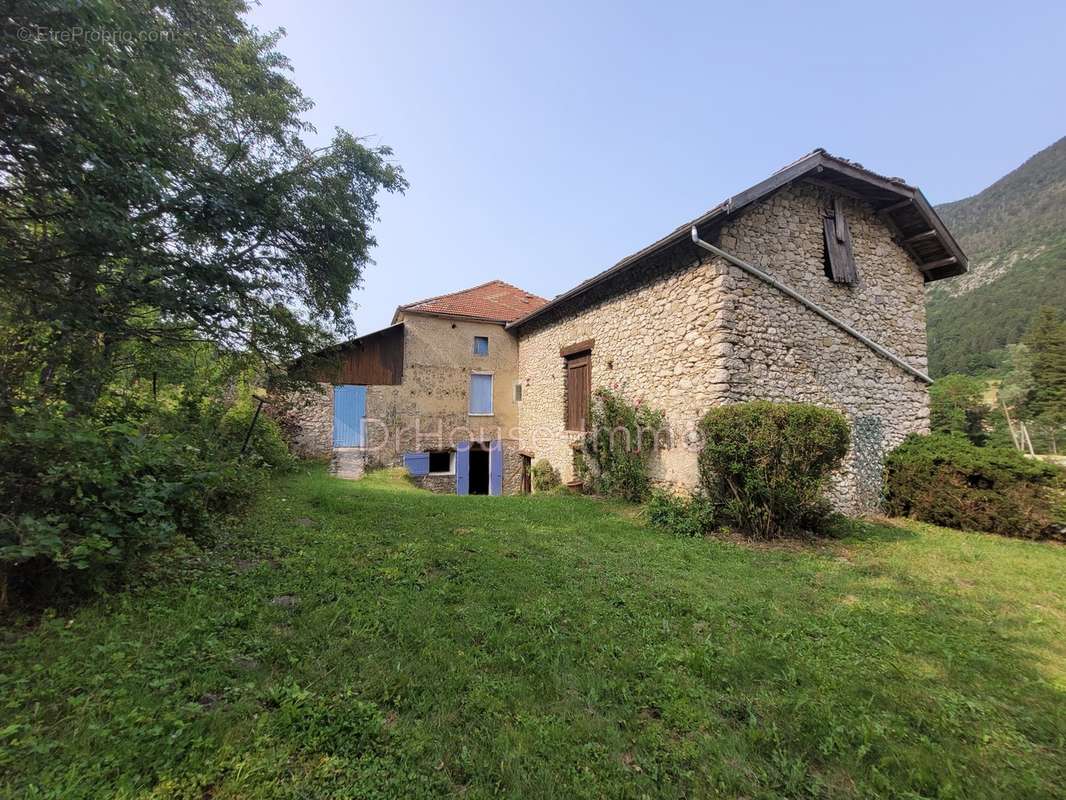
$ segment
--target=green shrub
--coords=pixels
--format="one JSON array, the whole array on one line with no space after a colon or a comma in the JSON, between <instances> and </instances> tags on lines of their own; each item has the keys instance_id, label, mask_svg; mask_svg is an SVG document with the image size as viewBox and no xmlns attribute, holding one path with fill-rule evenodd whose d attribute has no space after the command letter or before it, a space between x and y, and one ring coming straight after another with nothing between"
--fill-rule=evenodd
<instances>
[{"instance_id":1,"label":"green shrub","mask_svg":"<svg viewBox=\"0 0 1066 800\"><path fill-rule=\"evenodd\" d=\"M700 422L701 449L699 456L700 488L717 510L722 521L751 536L765 538L802 532L822 532L833 514L823 495L830 473L841 465L850 443L848 423L839 412L808 404L785 404L758 401L722 406L710 410Z\"/></svg>"},{"instance_id":2,"label":"green shrub","mask_svg":"<svg viewBox=\"0 0 1066 800\"><path fill-rule=\"evenodd\" d=\"M547 492L552 490L559 486L560 482L560 478L558 473L547 460L542 458L538 460L532 465L531 472L531 477L532 487L535 492Z\"/></svg>"},{"instance_id":3,"label":"green shrub","mask_svg":"<svg viewBox=\"0 0 1066 800\"><path fill-rule=\"evenodd\" d=\"M274 469L288 469L295 465L295 458L291 455L278 423L264 411L256 419L246 452L246 457L255 458ZM257 404L253 399L235 403L221 418L221 434L238 453L255 415L255 408Z\"/></svg>"},{"instance_id":4,"label":"green shrub","mask_svg":"<svg viewBox=\"0 0 1066 800\"><path fill-rule=\"evenodd\" d=\"M906 516L946 527L990 532L1013 537L1042 538L1062 535L1064 519L1059 505L1062 472L1046 463L1026 458L1011 448L975 446L962 434L910 435L886 460L886 512L896 516Z\"/></svg>"},{"instance_id":5,"label":"green shrub","mask_svg":"<svg viewBox=\"0 0 1066 800\"><path fill-rule=\"evenodd\" d=\"M197 404L144 417L144 408L133 403L106 410L97 418L68 416L64 408L38 408L13 415L0 429L0 603L6 602L8 590L19 603L55 605L115 581L146 552L169 545L178 534L201 543L210 538L216 517L236 509L253 494L261 473L254 463L235 460L241 442L220 425L224 410L212 404ZM140 417L139 424L123 421Z\"/></svg>"},{"instance_id":6,"label":"green shrub","mask_svg":"<svg viewBox=\"0 0 1066 800\"><path fill-rule=\"evenodd\" d=\"M661 490L653 490L645 508L645 514L650 524L678 536L687 537L701 536L713 530L716 526L714 506L708 499L699 494L689 497L675 495Z\"/></svg>"},{"instance_id":7,"label":"green shrub","mask_svg":"<svg viewBox=\"0 0 1066 800\"><path fill-rule=\"evenodd\" d=\"M639 402L632 404L619 395L606 388L599 388L594 394L589 412L589 430L575 463L581 469L578 473L590 491L635 502L644 500L650 488L648 461L656 446L664 425L664 414Z\"/></svg>"}]
</instances>

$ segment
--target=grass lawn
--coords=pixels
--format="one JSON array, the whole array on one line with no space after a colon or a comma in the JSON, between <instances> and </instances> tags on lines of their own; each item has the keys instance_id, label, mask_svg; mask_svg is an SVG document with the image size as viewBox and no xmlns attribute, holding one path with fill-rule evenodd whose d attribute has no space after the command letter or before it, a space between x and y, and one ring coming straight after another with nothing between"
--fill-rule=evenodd
<instances>
[{"instance_id":1,"label":"grass lawn","mask_svg":"<svg viewBox=\"0 0 1066 800\"><path fill-rule=\"evenodd\" d=\"M464 796L557 797L842 797L1061 798L1066 790L1066 547L952 532L916 524L856 525L850 538L814 547L759 549L716 540L679 540L644 526L632 509L578 497L463 498L422 493L389 472L353 484L332 479L317 468L277 481L231 541L208 557L171 561L142 587L26 630L0 632L0 796L16 798L292 798Z\"/></svg>"}]
</instances>

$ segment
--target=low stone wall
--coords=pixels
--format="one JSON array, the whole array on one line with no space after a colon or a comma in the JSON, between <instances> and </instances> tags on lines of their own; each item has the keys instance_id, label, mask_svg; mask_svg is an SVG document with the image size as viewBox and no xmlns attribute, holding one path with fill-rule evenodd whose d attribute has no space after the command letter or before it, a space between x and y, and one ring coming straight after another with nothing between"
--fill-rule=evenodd
<instances>
[{"instance_id":1,"label":"low stone wall","mask_svg":"<svg viewBox=\"0 0 1066 800\"><path fill-rule=\"evenodd\" d=\"M454 474L447 475L443 474L430 474L423 476L412 476L413 483L420 488L436 493L445 494L456 494L456 478Z\"/></svg>"}]
</instances>

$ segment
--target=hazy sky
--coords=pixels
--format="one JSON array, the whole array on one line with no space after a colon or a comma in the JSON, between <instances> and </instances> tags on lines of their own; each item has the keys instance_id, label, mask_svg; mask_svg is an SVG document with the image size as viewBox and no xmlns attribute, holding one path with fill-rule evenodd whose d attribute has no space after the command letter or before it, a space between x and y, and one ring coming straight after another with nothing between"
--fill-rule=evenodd
<instances>
[{"instance_id":1,"label":"hazy sky","mask_svg":"<svg viewBox=\"0 0 1066 800\"><path fill-rule=\"evenodd\" d=\"M353 297L360 334L387 325L396 305L499 278L550 298L818 146L918 184L934 204L972 195L1066 133L1066 2L1022 3L834 3L420 3L263 0L250 19L260 30L287 29L281 48L292 60L296 81L316 105L310 117L324 140L336 126L392 147L411 184L407 194L383 199L373 264Z\"/></svg>"}]
</instances>

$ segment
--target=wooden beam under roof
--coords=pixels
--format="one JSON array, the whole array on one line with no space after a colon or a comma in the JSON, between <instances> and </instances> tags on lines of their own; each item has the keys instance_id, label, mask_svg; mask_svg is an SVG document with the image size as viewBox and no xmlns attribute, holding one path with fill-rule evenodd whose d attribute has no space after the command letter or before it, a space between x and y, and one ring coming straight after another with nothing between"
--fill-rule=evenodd
<instances>
[{"instance_id":1,"label":"wooden beam under roof","mask_svg":"<svg viewBox=\"0 0 1066 800\"><path fill-rule=\"evenodd\" d=\"M907 245L916 243L930 239L937 238L939 233L936 230L930 229L908 237L903 240L902 243Z\"/></svg>"}]
</instances>

